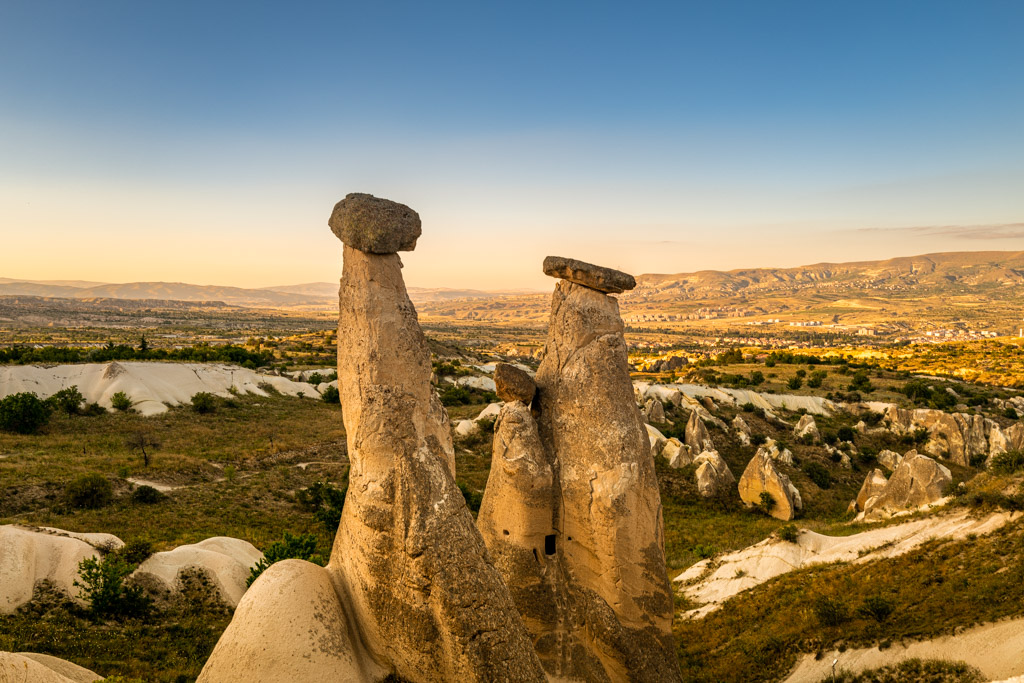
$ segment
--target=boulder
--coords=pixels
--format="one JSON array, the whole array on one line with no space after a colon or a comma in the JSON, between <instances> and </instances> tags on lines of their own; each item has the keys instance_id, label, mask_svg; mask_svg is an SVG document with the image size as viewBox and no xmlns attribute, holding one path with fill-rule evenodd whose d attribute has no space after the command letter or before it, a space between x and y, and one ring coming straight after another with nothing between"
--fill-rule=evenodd
<instances>
[{"instance_id":1,"label":"boulder","mask_svg":"<svg viewBox=\"0 0 1024 683\"><path fill-rule=\"evenodd\" d=\"M726 490L736 481L734 476L728 466L716 451L707 451L697 456L693 462L697 467L695 477L699 495L706 498L713 497Z\"/></svg>"},{"instance_id":2,"label":"boulder","mask_svg":"<svg viewBox=\"0 0 1024 683\"><path fill-rule=\"evenodd\" d=\"M92 683L106 679L94 672L62 659L45 654L0 652L0 682L7 683L23 682L30 683Z\"/></svg>"},{"instance_id":3,"label":"boulder","mask_svg":"<svg viewBox=\"0 0 1024 683\"><path fill-rule=\"evenodd\" d=\"M969 467L972 458L990 455L991 426L986 424L986 419L979 415L970 415L959 413L946 413L940 410L926 409L907 410L889 406L884 414L891 432L898 435L912 434L919 429L925 429L929 439L919 449L930 456L948 459L957 464Z\"/></svg>"},{"instance_id":4,"label":"boulder","mask_svg":"<svg viewBox=\"0 0 1024 683\"><path fill-rule=\"evenodd\" d=\"M184 574L197 571L205 575L211 587L225 604L232 608L236 607L245 591L251 568L264 556L255 546L243 540L226 537L213 537L191 545L183 545L169 551L155 553L142 563L132 575L134 581L156 595L163 597L180 591Z\"/></svg>"},{"instance_id":5,"label":"boulder","mask_svg":"<svg viewBox=\"0 0 1024 683\"><path fill-rule=\"evenodd\" d=\"M478 423L485 420L496 420L501 411L502 405L501 403L491 403L482 410L473 420Z\"/></svg>"},{"instance_id":6,"label":"boulder","mask_svg":"<svg viewBox=\"0 0 1024 683\"><path fill-rule=\"evenodd\" d=\"M769 438L758 450L758 454L763 454L774 461L787 465L793 466L794 462L792 452L787 448L780 451L777 442L773 439Z\"/></svg>"},{"instance_id":7,"label":"boulder","mask_svg":"<svg viewBox=\"0 0 1024 683\"><path fill-rule=\"evenodd\" d=\"M16 525L0 525L0 614L10 614L31 601L36 587L45 582L50 588L76 600L80 591L73 583L79 578L78 565L82 560L101 556L101 550L115 549L124 544L118 538L107 534L78 534L57 529Z\"/></svg>"},{"instance_id":8,"label":"boulder","mask_svg":"<svg viewBox=\"0 0 1024 683\"><path fill-rule=\"evenodd\" d=\"M573 259L555 256L549 256L544 259L543 268L544 273L552 277L558 278L605 293L619 293L633 289L636 285L635 279L630 275L621 271L584 262Z\"/></svg>"},{"instance_id":9,"label":"boulder","mask_svg":"<svg viewBox=\"0 0 1024 683\"><path fill-rule=\"evenodd\" d=\"M230 623L219 640L202 671L197 683L220 683L224 681L375 681L384 678L389 670L378 664L362 645L350 613L340 599L329 570L303 560L287 559L273 564L264 571L241 600Z\"/></svg>"},{"instance_id":10,"label":"boulder","mask_svg":"<svg viewBox=\"0 0 1024 683\"><path fill-rule=\"evenodd\" d=\"M952 480L950 470L926 455L908 452L893 473L884 488L871 500L865 502L863 518L867 520L881 519L903 511L916 509L933 503L941 499L946 488Z\"/></svg>"},{"instance_id":11,"label":"boulder","mask_svg":"<svg viewBox=\"0 0 1024 683\"><path fill-rule=\"evenodd\" d=\"M648 424L644 425L646 431L651 449L652 455L660 454L667 441L666 437L656 428Z\"/></svg>"},{"instance_id":12,"label":"boulder","mask_svg":"<svg viewBox=\"0 0 1024 683\"><path fill-rule=\"evenodd\" d=\"M692 453L699 453L711 450L715 450L715 446L707 429L695 409L690 415L685 430L685 442L690 448Z\"/></svg>"},{"instance_id":13,"label":"boulder","mask_svg":"<svg viewBox=\"0 0 1024 683\"><path fill-rule=\"evenodd\" d=\"M328 222L333 233L346 245L363 252L375 254L387 254L413 250L421 233L421 223L419 215L408 206L367 194L352 193L337 203Z\"/></svg>"},{"instance_id":14,"label":"boulder","mask_svg":"<svg viewBox=\"0 0 1024 683\"><path fill-rule=\"evenodd\" d=\"M495 380L489 377L469 375L457 378L455 383L459 386L475 389L487 392L496 392L497 388Z\"/></svg>"},{"instance_id":15,"label":"boulder","mask_svg":"<svg viewBox=\"0 0 1024 683\"><path fill-rule=\"evenodd\" d=\"M476 421L468 419L464 419L455 423L453 430L454 434L461 437L468 437L480 431L480 427Z\"/></svg>"},{"instance_id":16,"label":"boulder","mask_svg":"<svg viewBox=\"0 0 1024 683\"><path fill-rule=\"evenodd\" d=\"M681 468L689 464L693 461L693 457L688 445L682 443L674 437L668 439L660 451L660 455L668 461L669 467L676 469Z\"/></svg>"},{"instance_id":17,"label":"boulder","mask_svg":"<svg viewBox=\"0 0 1024 683\"><path fill-rule=\"evenodd\" d=\"M652 398L647 400L643 411L645 419L647 423L656 423L661 424L666 422L666 418L663 405L660 400Z\"/></svg>"},{"instance_id":18,"label":"boulder","mask_svg":"<svg viewBox=\"0 0 1024 683\"><path fill-rule=\"evenodd\" d=\"M802 500L799 492L787 476L779 470L776 462L765 448L761 448L748 464L740 479L738 487L741 499L749 507L761 504L761 494L766 492L772 497L773 505L770 511L771 516L783 520L792 520L802 508Z\"/></svg>"},{"instance_id":19,"label":"boulder","mask_svg":"<svg viewBox=\"0 0 1024 683\"><path fill-rule=\"evenodd\" d=\"M496 387L496 393L501 400L507 402L520 401L527 405L532 401L536 391L536 385L533 379L528 373L513 365L505 363L498 363L495 367L493 377Z\"/></svg>"},{"instance_id":20,"label":"boulder","mask_svg":"<svg viewBox=\"0 0 1024 683\"><path fill-rule=\"evenodd\" d=\"M809 414L804 414L798 421L793 431L794 436L799 439L809 436L816 441L820 440L820 434L815 420L813 416Z\"/></svg>"},{"instance_id":21,"label":"boulder","mask_svg":"<svg viewBox=\"0 0 1024 683\"><path fill-rule=\"evenodd\" d=\"M898 453L887 449L884 449L877 454L877 462L890 471L894 471L904 457ZM916 451L911 451L912 453L916 453Z\"/></svg>"},{"instance_id":22,"label":"boulder","mask_svg":"<svg viewBox=\"0 0 1024 683\"><path fill-rule=\"evenodd\" d=\"M750 428L744 419L739 414L732 420L732 426L739 442L743 445L750 445L752 436Z\"/></svg>"},{"instance_id":23,"label":"boulder","mask_svg":"<svg viewBox=\"0 0 1024 683\"><path fill-rule=\"evenodd\" d=\"M862 512L875 503L877 496L881 494L888 482L888 480L882 470L876 468L872 472L867 475L857 496L854 502L856 510Z\"/></svg>"}]
</instances>

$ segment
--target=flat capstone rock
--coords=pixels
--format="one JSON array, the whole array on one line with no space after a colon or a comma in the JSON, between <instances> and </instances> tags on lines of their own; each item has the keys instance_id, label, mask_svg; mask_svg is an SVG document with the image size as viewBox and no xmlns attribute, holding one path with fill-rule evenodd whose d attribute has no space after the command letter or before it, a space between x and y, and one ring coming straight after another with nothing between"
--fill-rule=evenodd
<instances>
[{"instance_id":1,"label":"flat capstone rock","mask_svg":"<svg viewBox=\"0 0 1024 683\"><path fill-rule=\"evenodd\" d=\"M536 391L536 385L534 379L526 372L521 369L506 363L497 363L492 377L495 382L497 396L505 402L518 401L528 404L532 401Z\"/></svg>"},{"instance_id":2,"label":"flat capstone rock","mask_svg":"<svg viewBox=\"0 0 1024 683\"><path fill-rule=\"evenodd\" d=\"M345 244L366 253L385 254L414 250L418 238L421 234L421 221L419 215L408 206L368 194L352 193L336 204L328 223L333 233Z\"/></svg>"},{"instance_id":3,"label":"flat capstone rock","mask_svg":"<svg viewBox=\"0 0 1024 683\"><path fill-rule=\"evenodd\" d=\"M633 276L621 271L588 263L573 259L555 256L549 256L544 259L543 266L544 273L552 277L563 279L606 293L619 293L632 289L637 285Z\"/></svg>"}]
</instances>

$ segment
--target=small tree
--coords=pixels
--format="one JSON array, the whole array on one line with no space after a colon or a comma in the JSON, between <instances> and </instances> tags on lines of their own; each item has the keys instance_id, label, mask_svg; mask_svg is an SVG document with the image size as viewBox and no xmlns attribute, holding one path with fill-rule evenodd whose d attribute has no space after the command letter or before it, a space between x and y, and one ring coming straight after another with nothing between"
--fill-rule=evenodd
<instances>
[{"instance_id":1,"label":"small tree","mask_svg":"<svg viewBox=\"0 0 1024 683\"><path fill-rule=\"evenodd\" d=\"M97 509L107 506L113 499L113 489L109 481L102 476L94 473L80 476L67 485L65 492L68 502L73 508L84 509Z\"/></svg>"},{"instance_id":2,"label":"small tree","mask_svg":"<svg viewBox=\"0 0 1024 683\"><path fill-rule=\"evenodd\" d=\"M78 413L81 405L86 401L77 386L71 386L57 392L50 397L48 401L55 409L70 416Z\"/></svg>"},{"instance_id":3,"label":"small tree","mask_svg":"<svg viewBox=\"0 0 1024 683\"><path fill-rule=\"evenodd\" d=\"M202 414L212 413L216 410L217 402L217 397L208 392L198 392L191 397L191 404L193 411Z\"/></svg>"},{"instance_id":4,"label":"small tree","mask_svg":"<svg viewBox=\"0 0 1024 683\"><path fill-rule=\"evenodd\" d=\"M130 562L119 552L113 552L100 559L91 556L79 562L79 578L73 584L81 589L81 597L89 604L89 608L93 615L100 617L141 617L147 615L153 603L138 585L126 585L125 580L138 565Z\"/></svg>"},{"instance_id":5,"label":"small tree","mask_svg":"<svg viewBox=\"0 0 1024 683\"><path fill-rule=\"evenodd\" d=\"M152 436L145 432L141 431L130 433L125 442L127 447L132 450L140 451L144 462L144 467L149 467L150 463L150 457L147 448L152 449L160 448L160 445Z\"/></svg>"},{"instance_id":6,"label":"small tree","mask_svg":"<svg viewBox=\"0 0 1024 683\"><path fill-rule=\"evenodd\" d=\"M114 409L118 411L123 412L130 410L132 407L133 403L126 393L118 391L111 396L111 404Z\"/></svg>"},{"instance_id":7,"label":"small tree","mask_svg":"<svg viewBox=\"0 0 1024 683\"><path fill-rule=\"evenodd\" d=\"M339 488L326 481L317 481L308 487L297 492L296 499L299 505L305 510L311 513L325 528L331 534L335 533L339 527L343 507L347 492L347 484Z\"/></svg>"},{"instance_id":8,"label":"small tree","mask_svg":"<svg viewBox=\"0 0 1024 683\"><path fill-rule=\"evenodd\" d=\"M321 396L323 401L330 404L340 404L340 394L338 388L331 386L326 387Z\"/></svg>"},{"instance_id":9,"label":"small tree","mask_svg":"<svg viewBox=\"0 0 1024 683\"><path fill-rule=\"evenodd\" d=\"M318 542L314 534L303 534L296 537L286 531L283 540L274 543L264 551L264 556L250 571L250 575L247 581L247 586L251 586L254 581L270 566L275 563L287 559L301 559L322 564L322 559L316 555Z\"/></svg>"},{"instance_id":10,"label":"small tree","mask_svg":"<svg viewBox=\"0 0 1024 683\"><path fill-rule=\"evenodd\" d=\"M51 408L49 404L41 400L33 393L15 393L0 400L0 430L25 434L31 434L36 432L48 422L51 412Z\"/></svg>"}]
</instances>

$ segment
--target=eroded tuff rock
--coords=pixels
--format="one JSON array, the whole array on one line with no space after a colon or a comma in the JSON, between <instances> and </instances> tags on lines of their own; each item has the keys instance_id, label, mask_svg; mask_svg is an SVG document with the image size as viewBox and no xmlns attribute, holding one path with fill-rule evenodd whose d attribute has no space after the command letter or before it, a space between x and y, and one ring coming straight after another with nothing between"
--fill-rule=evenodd
<instances>
[{"instance_id":1,"label":"eroded tuff rock","mask_svg":"<svg viewBox=\"0 0 1024 683\"><path fill-rule=\"evenodd\" d=\"M716 449L708 430L703 421L698 414L698 411L692 410L685 429L685 444L689 446L692 453L699 453Z\"/></svg>"},{"instance_id":2,"label":"eroded tuff rock","mask_svg":"<svg viewBox=\"0 0 1024 683\"><path fill-rule=\"evenodd\" d=\"M887 478L881 469L876 468L867 475L862 485L854 502L856 510L862 512L870 506L872 506L877 498L884 490L888 482Z\"/></svg>"},{"instance_id":3,"label":"eroded tuff rock","mask_svg":"<svg viewBox=\"0 0 1024 683\"><path fill-rule=\"evenodd\" d=\"M33 653L20 653L0 652L0 683L92 683L105 680L102 676L71 662L49 655Z\"/></svg>"},{"instance_id":4,"label":"eroded tuff rock","mask_svg":"<svg viewBox=\"0 0 1024 683\"><path fill-rule=\"evenodd\" d=\"M732 421L732 426L739 442L743 445L750 445L752 433L749 426L743 418L738 414Z\"/></svg>"},{"instance_id":5,"label":"eroded tuff rock","mask_svg":"<svg viewBox=\"0 0 1024 683\"><path fill-rule=\"evenodd\" d=\"M653 398L648 400L644 406L643 411L645 422L662 424L666 421L666 417L663 404L658 400Z\"/></svg>"},{"instance_id":6,"label":"eroded tuff rock","mask_svg":"<svg viewBox=\"0 0 1024 683\"><path fill-rule=\"evenodd\" d=\"M761 448L749 462L740 479L738 486L741 499L749 506L761 505L761 494L766 493L771 497L773 504L770 513L773 517L784 520L792 520L802 508L802 500L799 492L787 476L779 470L775 459L771 457L769 449Z\"/></svg>"},{"instance_id":7,"label":"eroded tuff rock","mask_svg":"<svg viewBox=\"0 0 1024 683\"><path fill-rule=\"evenodd\" d=\"M809 437L816 441L820 439L820 434L815 420L812 415L804 414L799 420L793 430L794 436L798 438Z\"/></svg>"},{"instance_id":8,"label":"eroded tuff rock","mask_svg":"<svg viewBox=\"0 0 1024 683\"><path fill-rule=\"evenodd\" d=\"M329 220L329 225L336 236L346 245L367 253L386 254L413 250L421 233L421 222L418 214L407 206L368 194L352 193L336 204Z\"/></svg>"},{"instance_id":9,"label":"eroded tuff rock","mask_svg":"<svg viewBox=\"0 0 1024 683\"><path fill-rule=\"evenodd\" d=\"M699 495L706 498L715 497L729 488L736 482L735 478L727 464L717 451L707 451L694 458L693 463L697 466L695 477Z\"/></svg>"},{"instance_id":10,"label":"eroded tuff rock","mask_svg":"<svg viewBox=\"0 0 1024 683\"><path fill-rule=\"evenodd\" d=\"M250 590L204 669L203 681L286 680L278 672L291 672L287 680L377 680L366 658L378 669L415 682L516 680L541 682L547 678L507 587L493 564L454 478L454 455L448 417L430 383L430 356L401 275L401 262L397 254L366 252L346 243L340 295L338 376L351 467L348 492L330 561L323 571L306 564L288 568L301 577L287 583L308 586L284 601L262 576ZM369 226L383 234L409 234L408 218L383 212L370 214ZM308 606L286 623L272 617L290 603ZM297 662L290 654L310 651L320 657L315 665ZM262 644L275 656L256 657ZM275 641L289 644L275 649Z\"/></svg>"},{"instance_id":11,"label":"eroded tuff rock","mask_svg":"<svg viewBox=\"0 0 1024 683\"><path fill-rule=\"evenodd\" d=\"M891 432L898 435L911 435L919 429L924 429L928 437L920 449L929 456L947 459L959 465L968 466L973 459L990 457L1010 450L1024 449L1024 423L1017 423L1004 429L995 422L980 415L971 415L963 413L949 413L932 409L902 409L891 405L883 414Z\"/></svg>"},{"instance_id":12,"label":"eroded tuff rock","mask_svg":"<svg viewBox=\"0 0 1024 683\"><path fill-rule=\"evenodd\" d=\"M478 522L509 585L530 587L512 591L546 670L554 678L593 681L679 681L671 630L672 600L665 568L661 504L654 469L652 446L665 445L664 437L652 427L645 430L630 381L623 327L616 300L591 287L561 280L554 291L545 357L536 375L538 420L514 403L504 409L495 436L495 455L486 495L491 496L491 481L503 488L514 481L523 504L482 506ZM550 464L553 496L548 496L546 485L544 463Z\"/></svg>"},{"instance_id":13,"label":"eroded tuff rock","mask_svg":"<svg viewBox=\"0 0 1024 683\"><path fill-rule=\"evenodd\" d=\"M635 279L630 275L621 271L576 260L557 256L549 256L544 259L543 266L544 273L552 277L563 279L605 293L619 293L635 288L636 284Z\"/></svg>"},{"instance_id":14,"label":"eroded tuff rock","mask_svg":"<svg viewBox=\"0 0 1024 683\"><path fill-rule=\"evenodd\" d=\"M493 378L497 395L503 401L509 402L514 401L520 401L528 405L532 400L536 391L536 385L533 378L526 372L512 365L505 363L498 363L495 367Z\"/></svg>"},{"instance_id":15,"label":"eroded tuff rock","mask_svg":"<svg viewBox=\"0 0 1024 683\"><path fill-rule=\"evenodd\" d=\"M905 455L882 490L870 500L865 501L862 518L869 520L884 518L902 511L916 509L939 500L952 480L951 471L931 458L911 451Z\"/></svg>"}]
</instances>

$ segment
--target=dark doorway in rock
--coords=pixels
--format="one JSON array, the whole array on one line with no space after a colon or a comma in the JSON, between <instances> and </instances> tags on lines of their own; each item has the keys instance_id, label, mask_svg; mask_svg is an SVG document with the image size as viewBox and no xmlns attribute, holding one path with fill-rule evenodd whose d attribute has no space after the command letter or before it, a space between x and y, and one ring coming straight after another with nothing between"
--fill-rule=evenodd
<instances>
[{"instance_id":1,"label":"dark doorway in rock","mask_svg":"<svg viewBox=\"0 0 1024 683\"><path fill-rule=\"evenodd\" d=\"M556 535L553 534L545 536L545 555L550 556L555 555L556 551Z\"/></svg>"}]
</instances>

